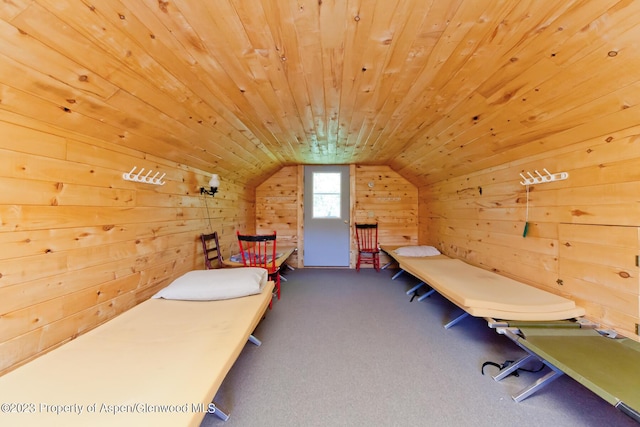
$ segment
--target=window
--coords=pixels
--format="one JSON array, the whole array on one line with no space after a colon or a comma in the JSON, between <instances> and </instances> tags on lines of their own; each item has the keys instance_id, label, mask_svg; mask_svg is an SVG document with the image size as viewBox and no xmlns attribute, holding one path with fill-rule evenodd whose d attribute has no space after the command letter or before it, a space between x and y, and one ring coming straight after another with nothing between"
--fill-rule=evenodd
<instances>
[{"instance_id":1,"label":"window","mask_svg":"<svg viewBox=\"0 0 640 427\"><path fill-rule=\"evenodd\" d=\"M337 172L313 172L313 218L340 218L341 206L341 173Z\"/></svg>"}]
</instances>

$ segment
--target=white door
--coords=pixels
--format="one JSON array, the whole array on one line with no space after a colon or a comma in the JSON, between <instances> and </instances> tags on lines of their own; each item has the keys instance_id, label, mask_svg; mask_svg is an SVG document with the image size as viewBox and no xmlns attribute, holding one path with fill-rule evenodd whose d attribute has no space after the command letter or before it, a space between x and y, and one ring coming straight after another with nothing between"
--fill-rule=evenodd
<instances>
[{"instance_id":1,"label":"white door","mask_svg":"<svg viewBox=\"0 0 640 427\"><path fill-rule=\"evenodd\" d=\"M328 267L348 267L350 258L350 233L349 166L305 166L304 187L304 253L303 258L305 266Z\"/></svg>"}]
</instances>

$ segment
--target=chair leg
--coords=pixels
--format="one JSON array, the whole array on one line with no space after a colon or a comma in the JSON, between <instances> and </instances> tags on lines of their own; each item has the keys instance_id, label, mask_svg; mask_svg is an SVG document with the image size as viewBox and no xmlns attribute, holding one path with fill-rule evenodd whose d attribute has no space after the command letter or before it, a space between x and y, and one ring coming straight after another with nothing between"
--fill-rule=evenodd
<instances>
[{"instance_id":1,"label":"chair leg","mask_svg":"<svg viewBox=\"0 0 640 427\"><path fill-rule=\"evenodd\" d=\"M276 272L269 275L269 280L270 280L274 281L275 286L276 296L278 300L280 299L281 289L281 281L279 271Z\"/></svg>"}]
</instances>

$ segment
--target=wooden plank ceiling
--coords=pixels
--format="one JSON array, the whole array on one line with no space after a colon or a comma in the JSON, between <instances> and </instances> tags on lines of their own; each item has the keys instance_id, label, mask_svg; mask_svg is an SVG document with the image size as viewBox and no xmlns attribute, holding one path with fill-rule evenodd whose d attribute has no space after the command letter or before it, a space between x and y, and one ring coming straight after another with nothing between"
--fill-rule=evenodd
<instances>
[{"instance_id":1,"label":"wooden plank ceiling","mask_svg":"<svg viewBox=\"0 0 640 427\"><path fill-rule=\"evenodd\" d=\"M593 124L636 104L640 95L640 24L640 1L595 0L214 0L10 0L0 5L0 120L81 134L246 182L259 180L288 164L386 164L416 183L432 182L513 161L575 140L552 137L585 126L584 133L599 131Z\"/></svg>"}]
</instances>

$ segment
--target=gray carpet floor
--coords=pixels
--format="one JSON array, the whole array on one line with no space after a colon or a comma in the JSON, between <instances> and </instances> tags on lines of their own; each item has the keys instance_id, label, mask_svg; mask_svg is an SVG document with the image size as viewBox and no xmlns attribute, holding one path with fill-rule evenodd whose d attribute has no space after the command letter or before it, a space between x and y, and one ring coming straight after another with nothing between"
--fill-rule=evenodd
<instances>
[{"instance_id":1,"label":"gray carpet floor","mask_svg":"<svg viewBox=\"0 0 640 427\"><path fill-rule=\"evenodd\" d=\"M449 330L442 327L460 311L437 293L421 302L411 301L404 292L418 282L406 273L392 281L393 270L382 270L379 274L370 269L359 271L343 269L300 269L287 273L288 282L282 282L282 297L267 314L254 333L262 342L261 347L247 344L213 401L232 416L225 422L208 413L201 426L473 426L478 427L525 426L605 426L638 427L637 423L567 376L563 376L524 401L516 404L510 396L536 380L541 375L527 372L496 382L490 376L498 371L489 365L481 375L481 365L488 360L501 363L519 358L524 352L508 339L489 328L483 319L468 317Z\"/></svg>"}]
</instances>

